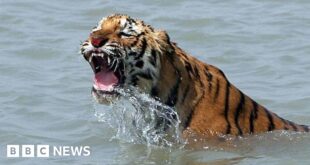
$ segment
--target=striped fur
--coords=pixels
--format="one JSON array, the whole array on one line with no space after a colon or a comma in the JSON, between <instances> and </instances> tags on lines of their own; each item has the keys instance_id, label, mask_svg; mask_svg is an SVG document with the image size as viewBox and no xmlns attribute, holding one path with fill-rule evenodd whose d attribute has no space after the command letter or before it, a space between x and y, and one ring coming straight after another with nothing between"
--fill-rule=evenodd
<instances>
[{"instance_id":1,"label":"striped fur","mask_svg":"<svg viewBox=\"0 0 310 165\"><path fill-rule=\"evenodd\" d=\"M154 29L140 20L133 19L125 15L113 15L103 19L90 35L102 37L106 37L107 43L117 43L122 51L126 52L122 60L123 60L126 66L124 87L132 85L138 87L144 92L157 99L167 105L175 108L181 120L181 128L185 135L188 130L194 131L195 133L209 136L230 134L233 135L243 135L278 130L288 130L305 132L309 132L309 126L299 125L284 119L266 109L264 106L260 105L229 82L223 72L216 67L202 62L186 53L174 43L170 42L170 39L166 32ZM89 48L86 46L81 47L82 54ZM91 39L88 39L83 45L87 45Z\"/></svg>"}]
</instances>

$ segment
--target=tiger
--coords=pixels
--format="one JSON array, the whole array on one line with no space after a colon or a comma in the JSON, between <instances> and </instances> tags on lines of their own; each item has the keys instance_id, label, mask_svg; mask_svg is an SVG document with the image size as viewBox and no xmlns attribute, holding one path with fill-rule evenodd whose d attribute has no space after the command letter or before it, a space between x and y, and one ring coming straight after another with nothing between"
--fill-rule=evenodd
<instances>
[{"instance_id":1,"label":"tiger","mask_svg":"<svg viewBox=\"0 0 310 165\"><path fill-rule=\"evenodd\" d=\"M205 63L190 55L180 48L176 43L171 41L169 36L166 31L152 28L152 26L139 19L135 19L125 14L114 14L103 18L97 24L91 31L87 40L81 44L80 52L91 67L94 73L92 92L94 99L101 104L111 104L116 101L120 94L116 89L121 88L135 87L140 91L159 101L164 105L168 106L174 109L178 115L180 120L180 130L184 136L190 132L200 135L211 137L221 136L225 135L238 136L248 135L280 130L303 132L309 132L309 126L297 124L293 122L280 117L263 106L242 92L229 81L222 70L210 64Z\"/></svg>"}]
</instances>

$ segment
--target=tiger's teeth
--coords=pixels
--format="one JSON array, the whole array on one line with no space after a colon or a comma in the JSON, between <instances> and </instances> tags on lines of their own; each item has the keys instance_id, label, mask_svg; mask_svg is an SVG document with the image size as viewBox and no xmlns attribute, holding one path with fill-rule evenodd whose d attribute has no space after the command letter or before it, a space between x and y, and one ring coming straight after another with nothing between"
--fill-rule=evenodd
<instances>
[{"instance_id":1,"label":"tiger's teeth","mask_svg":"<svg viewBox=\"0 0 310 165\"><path fill-rule=\"evenodd\" d=\"M107 61L108 59L108 65L110 65L110 58L108 56Z\"/></svg>"},{"instance_id":2,"label":"tiger's teeth","mask_svg":"<svg viewBox=\"0 0 310 165\"><path fill-rule=\"evenodd\" d=\"M88 61L90 62L88 63L91 63L93 58L93 55L90 56Z\"/></svg>"}]
</instances>

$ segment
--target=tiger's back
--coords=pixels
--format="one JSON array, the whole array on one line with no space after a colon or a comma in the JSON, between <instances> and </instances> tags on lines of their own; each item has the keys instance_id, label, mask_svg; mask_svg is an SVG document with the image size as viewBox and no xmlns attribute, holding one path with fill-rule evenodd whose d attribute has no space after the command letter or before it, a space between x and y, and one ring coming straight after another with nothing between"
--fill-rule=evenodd
<instances>
[{"instance_id":1,"label":"tiger's back","mask_svg":"<svg viewBox=\"0 0 310 165\"><path fill-rule=\"evenodd\" d=\"M180 62L173 60L175 68L182 68L178 72L182 73L181 77L186 79L184 83L180 82L178 94L180 98L176 104L176 106L180 114L182 125L184 129L189 129L199 134L212 135L223 135L227 134L236 135L241 135L265 132L276 130L288 130L304 132L309 132L309 127L304 125L299 125L288 120L283 119L276 114L268 110L264 107L242 92L232 84L228 80L222 71L216 67L202 62L193 57L186 55L184 51L179 48L175 45L175 53Z\"/></svg>"}]
</instances>

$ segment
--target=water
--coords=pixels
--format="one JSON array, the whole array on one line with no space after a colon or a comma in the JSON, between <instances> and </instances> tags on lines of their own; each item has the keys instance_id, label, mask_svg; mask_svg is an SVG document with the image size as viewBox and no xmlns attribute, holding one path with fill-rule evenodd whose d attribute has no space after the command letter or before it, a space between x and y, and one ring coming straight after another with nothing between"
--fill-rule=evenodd
<instances>
[{"instance_id":1,"label":"water","mask_svg":"<svg viewBox=\"0 0 310 165\"><path fill-rule=\"evenodd\" d=\"M184 146L185 142L181 137L181 132L179 128L180 121L178 115L174 110L174 109L161 103L148 95L140 92L137 89L134 88L130 89L115 89L120 93L120 97L116 100L119 100L108 106L94 103L95 116L99 119L98 120L106 123L110 125L110 127L116 130L116 134L113 138L137 144L154 145L158 147L173 147L175 146L180 148Z\"/></svg>"},{"instance_id":2,"label":"water","mask_svg":"<svg viewBox=\"0 0 310 165\"><path fill-rule=\"evenodd\" d=\"M117 133L117 129L110 126L108 122L101 121L95 115L96 110L106 111L95 106L90 95L92 72L89 66L78 53L79 45L88 35L91 29L101 17L115 13L124 13L143 20L156 28L165 29L172 40L177 42L180 47L201 60L219 67L224 71L231 82L253 98L281 116L296 122L310 125L309 105L310 99L310 71L310 19L309 2L305 0L290 1L286 0L265 0L205 1L201 0L189 1L182 0L126 1L77 1L0 0L0 81L0 126L0 164L310 164L310 134L276 133L258 135L250 138L229 140L229 144L217 145L212 142L198 142L186 147L158 147L142 143L129 142ZM91 157L63 157L6 159L6 144L30 144L71 145L75 146L86 145L91 146Z\"/></svg>"}]
</instances>

